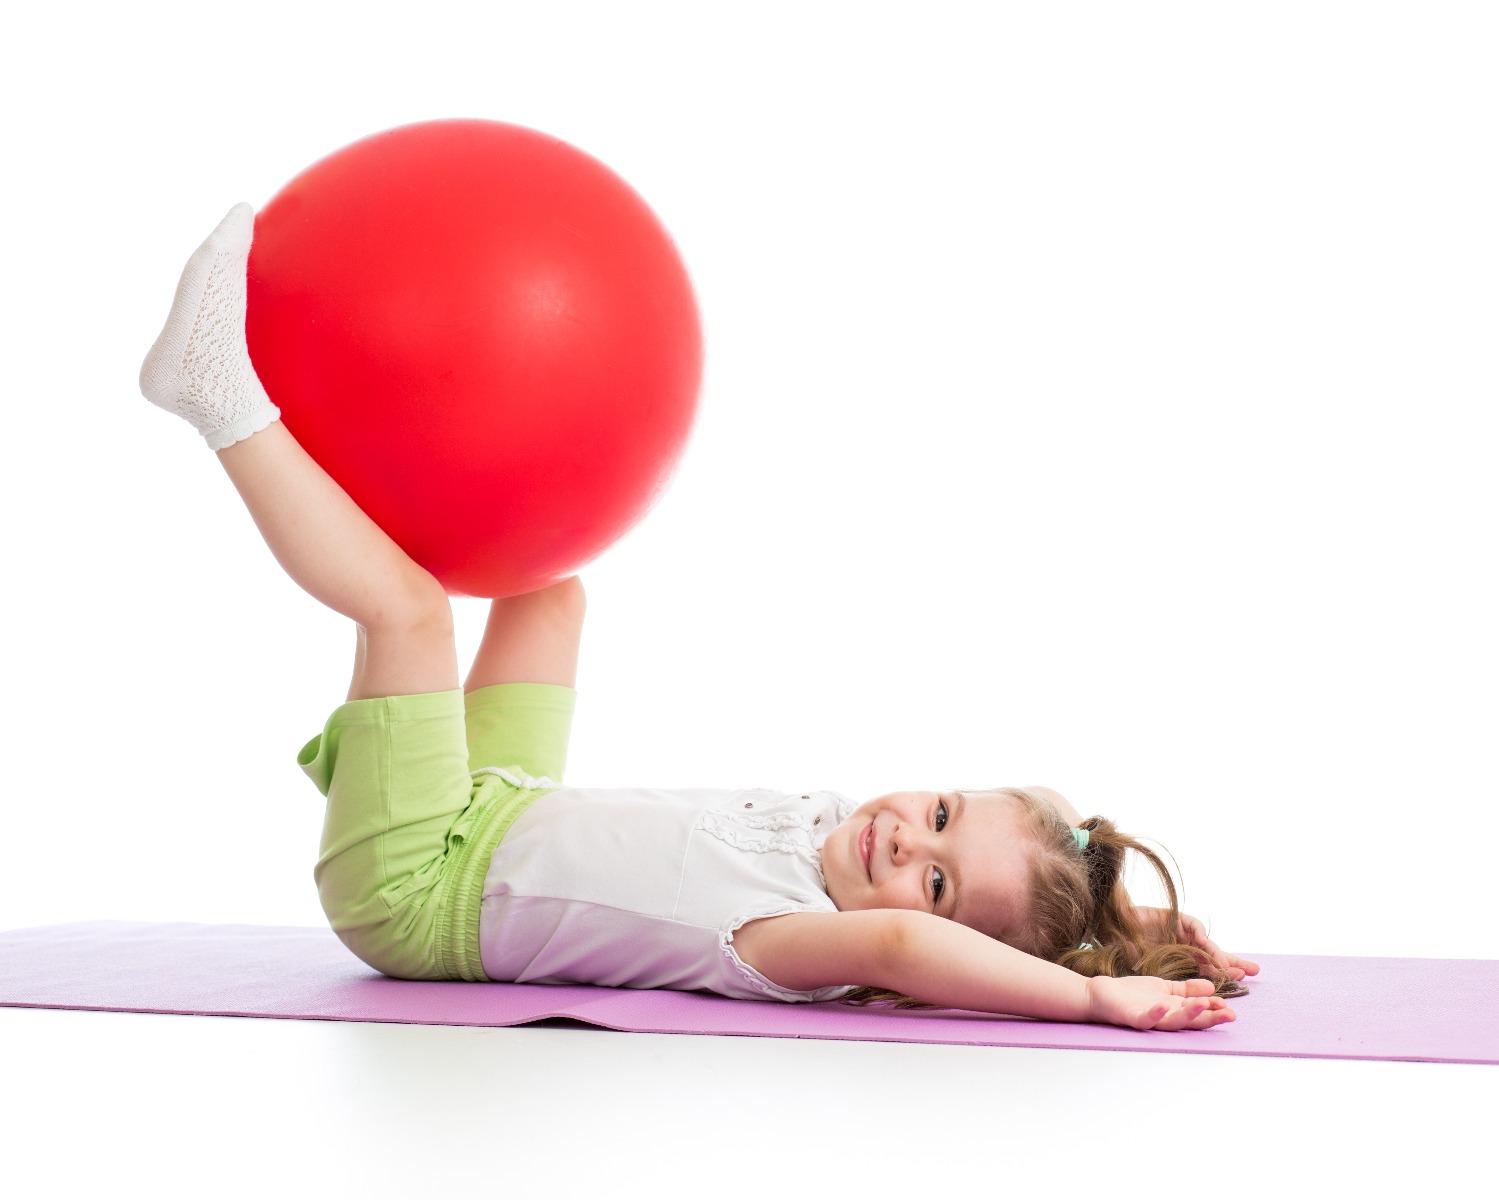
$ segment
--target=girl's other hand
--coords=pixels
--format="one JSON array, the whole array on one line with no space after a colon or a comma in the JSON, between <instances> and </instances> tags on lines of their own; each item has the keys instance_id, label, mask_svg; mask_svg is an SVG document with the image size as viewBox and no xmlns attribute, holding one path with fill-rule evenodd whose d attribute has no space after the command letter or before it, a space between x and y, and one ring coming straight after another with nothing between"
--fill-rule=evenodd
<instances>
[{"instance_id":1,"label":"girl's other hand","mask_svg":"<svg viewBox=\"0 0 1499 1200\"><path fill-rule=\"evenodd\" d=\"M1213 963L1235 981L1258 974L1259 965L1252 961L1226 952L1210 939L1204 926L1200 920L1186 913L1179 913L1180 933L1183 941L1208 953ZM1137 907L1136 912L1142 922L1148 925L1155 924L1163 930L1169 917L1169 909Z\"/></svg>"},{"instance_id":2,"label":"girl's other hand","mask_svg":"<svg viewBox=\"0 0 1499 1200\"><path fill-rule=\"evenodd\" d=\"M1236 1015L1225 1001L1213 995L1214 984L1207 980L1170 981L1151 976L1112 977L1098 976L1088 979L1088 1021L1113 1024L1140 1030L1200 1030L1236 1020Z\"/></svg>"}]
</instances>

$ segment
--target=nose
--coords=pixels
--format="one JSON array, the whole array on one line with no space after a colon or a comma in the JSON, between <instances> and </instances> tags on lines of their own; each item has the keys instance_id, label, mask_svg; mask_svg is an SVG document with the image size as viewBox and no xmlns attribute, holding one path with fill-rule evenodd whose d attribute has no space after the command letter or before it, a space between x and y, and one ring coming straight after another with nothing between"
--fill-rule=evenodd
<instances>
[{"instance_id":1,"label":"nose","mask_svg":"<svg viewBox=\"0 0 1499 1200\"><path fill-rule=\"evenodd\" d=\"M923 853L926 830L921 825L897 823L892 830L891 841L891 860L899 867L914 857L918 857Z\"/></svg>"}]
</instances>

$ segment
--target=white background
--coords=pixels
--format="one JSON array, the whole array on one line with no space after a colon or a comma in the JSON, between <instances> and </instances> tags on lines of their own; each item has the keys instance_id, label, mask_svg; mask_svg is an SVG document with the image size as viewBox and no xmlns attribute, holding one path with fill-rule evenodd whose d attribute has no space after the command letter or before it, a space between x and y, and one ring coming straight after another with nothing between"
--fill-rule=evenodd
<instances>
[{"instance_id":1,"label":"white background","mask_svg":"<svg viewBox=\"0 0 1499 1200\"><path fill-rule=\"evenodd\" d=\"M1187 904L1227 947L1246 952L1496 958L1491 837L1496 811L1495 320L1499 20L1482 4L664 4L259 4L238 10L162 3L24 14L7 35L3 298L9 406L0 493L8 560L6 832L0 842L0 928L102 918L320 924L310 871L321 811L292 756L344 694L353 634L280 575L214 460L188 428L142 402L134 380L187 255L234 200L261 204L314 159L369 132L423 118L485 116L543 129L600 157L640 190L674 234L698 288L708 354L699 421L673 487L645 523L585 572L591 601L569 778L591 784L829 787L860 799L890 788L1045 783L1167 846L1181 866ZM685 1039L663 1039L685 1096L720 1086ZM878 1057L912 1098L942 1092L942 1067ZM813 1072L795 1043L750 1058ZM476 642L483 605L458 605L464 650ZM1038 1130L1070 1109L1023 1109Z\"/></svg>"}]
</instances>

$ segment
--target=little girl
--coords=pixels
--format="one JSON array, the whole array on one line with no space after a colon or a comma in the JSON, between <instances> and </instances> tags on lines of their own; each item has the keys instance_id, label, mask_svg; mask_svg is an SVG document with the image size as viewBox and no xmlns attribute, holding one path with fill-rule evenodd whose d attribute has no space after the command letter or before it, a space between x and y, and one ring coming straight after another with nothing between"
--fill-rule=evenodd
<instances>
[{"instance_id":1,"label":"little girl","mask_svg":"<svg viewBox=\"0 0 1499 1200\"><path fill-rule=\"evenodd\" d=\"M357 624L357 645L350 694L298 759L328 801L316 882L333 929L365 963L396 977L703 989L738 998L917 1003L1055 1020L1108 1022L1142 1029L1201 1030L1236 1018L1224 1001L1257 966L1218 950L1197 921L1178 912L1175 889L1159 857L1100 816L1081 820L1061 795L1044 788L891 793L859 806L828 792L606 790L562 787L585 595L577 578L493 604L475 661L460 689L450 602L441 585L385 535L298 444L256 378L244 340L246 272L254 212L237 205L188 262L165 327L142 367L141 389L151 401L190 420L215 451L277 560L303 589ZM1141 853L1164 880L1169 909L1133 908L1120 880L1125 850Z\"/></svg>"}]
</instances>

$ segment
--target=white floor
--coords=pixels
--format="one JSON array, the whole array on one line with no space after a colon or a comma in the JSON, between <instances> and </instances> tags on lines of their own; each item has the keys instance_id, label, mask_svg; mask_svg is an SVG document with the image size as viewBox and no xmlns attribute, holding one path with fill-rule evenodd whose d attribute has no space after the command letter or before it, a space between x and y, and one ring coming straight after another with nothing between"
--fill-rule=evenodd
<instances>
[{"instance_id":1,"label":"white floor","mask_svg":"<svg viewBox=\"0 0 1499 1200\"><path fill-rule=\"evenodd\" d=\"M5 1064L0 1126L7 1180L29 1183L11 1196L108 1195L129 1181L156 1196L412 1196L430 1187L508 1197L537 1186L550 1195L644 1195L795 1196L845 1193L1006 1194L1016 1185L1041 1184L1048 1195L1173 1196L1199 1191L1295 1196L1319 1193L1393 1195L1485 1178L1497 1069L1454 1065L1007 1049L628 1034L565 1025L484 1029L0 1009L0 1056Z\"/></svg>"}]
</instances>

